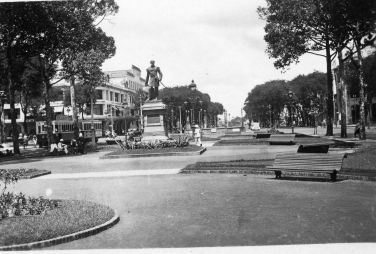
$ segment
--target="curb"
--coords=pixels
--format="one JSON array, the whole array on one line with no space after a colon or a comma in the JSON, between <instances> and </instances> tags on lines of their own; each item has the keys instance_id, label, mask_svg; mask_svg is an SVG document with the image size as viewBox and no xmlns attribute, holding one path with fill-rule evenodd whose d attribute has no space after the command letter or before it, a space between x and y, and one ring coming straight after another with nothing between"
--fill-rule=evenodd
<instances>
[{"instance_id":1,"label":"curb","mask_svg":"<svg viewBox=\"0 0 376 254\"><path fill-rule=\"evenodd\" d=\"M208 149L205 147L198 151L186 152L176 152L162 153L158 153L138 154L133 154L113 155L106 155L100 158L103 159L109 159L126 158L130 158L147 157L151 157L170 156L185 156L200 155L206 151Z\"/></svg>"},{"instance_id":2,"label":"curb","mask_svg":"<svg viewBox=\"0 0 376 254\"><path fill-rule=\"evenodd\" d=\"M21 177L21 179L31 179L42 176L46 175L51 174L51 171L49 171L45 170L47 171L36 174L24 177Z\"/></svg>"},{"instance_id":3,"label":"curb","mask_svg":"<svg viewBox=\"0 0 376 254\"><path fill-rule=\"evenodd\" d=\"M72 241L93 235L101 232L113 226L119 222L120 218L116 210L114 210L114 216L108 221L100 225L71 234L50 239L36 242L6 246L1 246L0 251L4 251L25 250L30 250L36 248L42 248L51 246Z\"/></svg>"},{"instance_id":4,"label":"curb","mask_svg":"<svg viewBox=\"0 0 376 254\"><path fill-rule=\"evenodd\" d=\"M239 169L217 170L209 169L192 169L184 170L184 169L180 171L180 174L195 174L199 173L208 174L244 174L249 175L247 174L262 175L275 175L274 171L255 169L249 169L245 170ZM338 173L337 176L337 180L347 180L370 181L376 181L376 176L367 176L353 175L349 175ZM285 172L282 176L293 177L318 177L327 178L329 174L323 173L301 172Z\"/></svg>"}]
</instances>

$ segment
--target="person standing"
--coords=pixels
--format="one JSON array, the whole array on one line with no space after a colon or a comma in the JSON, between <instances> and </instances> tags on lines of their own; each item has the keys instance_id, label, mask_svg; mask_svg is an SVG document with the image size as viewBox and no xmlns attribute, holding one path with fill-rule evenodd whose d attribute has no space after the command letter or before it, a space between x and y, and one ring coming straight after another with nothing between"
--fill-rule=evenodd
<instances>
[{"instance_id":1,"label":"person standing","mask_svg":"<svg viewBox=\"0 0 376 254\"><path fill-rule=\"evenodd\" d=\"M82 133L79 133L78 144L78 152L82 153L80 154L85 154L85 140Z\"/></svg>"},{"instance_id":2,"label":"person standing","mask_svg":"<svg viewBox=\"0 0 376 254\"><path fill-rule=\"evenodd\" d=\"M146 70L147 75L146 78L145 85L147 88L150 84L149 96L149 100L157 100L159 93L158 91L159 83L162 79L163 75L159 67L155 66L155 61L153 60L150 61L151 66Z\"/></svg>"},{"instance_id":3,"label":"person standing","mask_svg":"<svg viewBox=\"0 0 376 254\"><path fill-rule=\"evenodd\" d=\"M23 144L25 150L28 145L28 136L25 134L24 133L23 140Z\"/></svg>"},{"instance_id":4,"label":"person standing","mask_svg":"<svg viewBox=\"0 0 376 254\"><path fill-rule=\"evenodd\" d=\"M35 135L33 135L33 139L34 147L37 147L38 139L37 141L37 136Z\"/></svg>"},{"instance_id":5,"label":"person standing","mask_svg":"<svg viewBox=\"0 0 376 254\"><path fill-rule=\"evenodd\" d=\"M201 130L199 126L197 125L195 125L194 136L196 145L202 146L201 139Z\"/></svg>"}]
</instances>

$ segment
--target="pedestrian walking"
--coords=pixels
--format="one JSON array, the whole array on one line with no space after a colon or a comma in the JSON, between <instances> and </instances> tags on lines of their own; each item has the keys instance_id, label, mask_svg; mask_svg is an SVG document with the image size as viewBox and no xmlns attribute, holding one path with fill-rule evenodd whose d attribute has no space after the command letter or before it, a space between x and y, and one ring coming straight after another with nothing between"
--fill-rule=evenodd
<instances>
[{"instance_id":1,"label":"pedestrian walking","mask_svg":"<svg viewBox=\"0 0 376 254\"><path fill-rule=\"evenodd\" d=\"M360 128L361 130L360 125L360 121L358 121L355 127L354 132L354 138L358 137L357 136L358 134L360 139Z\"/></svg>"}]
</instances>

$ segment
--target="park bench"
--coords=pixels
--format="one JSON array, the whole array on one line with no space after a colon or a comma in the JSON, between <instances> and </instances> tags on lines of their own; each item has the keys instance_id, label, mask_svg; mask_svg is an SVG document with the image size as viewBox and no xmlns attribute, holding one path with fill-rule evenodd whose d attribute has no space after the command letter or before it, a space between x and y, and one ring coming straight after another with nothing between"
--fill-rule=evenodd
<instances>
[{"instance_id":1,"label":"park bench","mask_svg":"<svg viewBox=\"0 0 376 254\"><path fill-rule=\"evenodd\" d=\"M328 153L329 149L330 143L314 143L310 144L301 144L298 149L297 152L300 153Z\"/></svg>"},{"instance_id":2,"label":"park bench","mask_svg":"<svg viewBox=\"0 0 376 254\"><path fill-rule=\"evenodd\" d=\"M270 136L269 143L270 145L279 144L288 145L292 145L296 142L294 142L295 138L295 134L274 134Z\"/></svg>"},{"instance_id":3,"label":"park bench","mask_svg":"<svg viewBox=\"0 0 376 254\"><path fill-rule=\"evenodd\" d=\"M270 138L271 134L269 133L257 133L256 135L256 139L266 138Z\"/></svg>"},{"instance_id":4,"label":"park bench","mask_svg":"<svg viewBox=\"0 0 376 254\"><path fill-rule=\"evenodd\" d=\"M341 170L343 158L347 155L338 153L334 154L310 153L297 153L291 154L277 154L273 166L268 166L266 170L274 170L276 178L281 178L282 172L301 172L322 173L326 173L330 174L331 180L336 182L337 173Z\"/></svg>"}]
</instances>

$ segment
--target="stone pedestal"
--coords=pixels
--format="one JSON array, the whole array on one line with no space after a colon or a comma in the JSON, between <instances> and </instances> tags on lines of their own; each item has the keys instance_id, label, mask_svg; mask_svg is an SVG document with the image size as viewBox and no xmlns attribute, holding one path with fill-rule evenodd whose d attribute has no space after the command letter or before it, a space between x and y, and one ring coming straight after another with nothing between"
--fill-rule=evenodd
<instances>
[{"instance_id":1,"label":"stone pedestal","mask_svg":"<svg viewBox=\"0 0 376 254\"><path fill-rule=\"evenodd\" d=\"M166 135L166 131L164 123L165 110L166 106L160 99L156 101L146 101L142 107L143 121L144 131L143 136L143 140L165 140L169 138Z\"/></svg>"}]
</instances>

